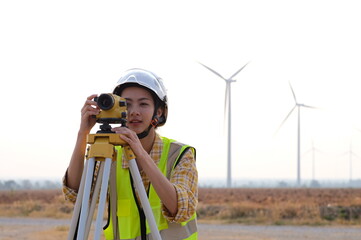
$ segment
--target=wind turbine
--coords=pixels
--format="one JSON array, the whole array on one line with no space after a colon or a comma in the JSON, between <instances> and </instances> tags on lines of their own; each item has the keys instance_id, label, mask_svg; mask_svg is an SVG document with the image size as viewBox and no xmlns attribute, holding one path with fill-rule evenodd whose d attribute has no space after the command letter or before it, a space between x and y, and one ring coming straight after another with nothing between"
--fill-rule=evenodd
<instances>
[{"instance_id":1,"label":"wind turbine","mask_svg":"<svg viewBox=\"0 0 361 240\"><path fill-rule=\"evenodd\" d=\"M310 149L304 153L304 155L310 152L312 153L312 179L314 182L315 178L315 152L317 151L321 151L319 150L318 149L314 147L314 141L312 141L312 145L311 149Z\"/></svg>"},{"instance_id":2,"label":"wind turbine","mask_svg":"<svg viewBox=\"0 0 361 240\"><path fill-rule=\"evenodd\" d=\"M200 64L224 80L225 80L226 84L225 97L225 102L224 113L226 118L226 113L228 113L227 136L227 187L230 188L232 184L231 181L232 177L231 176L231 83L237 81L233 79L241 70L246 67L249 62L247 63L243 66L231 76L228 78L223 77L223 76L214 70L203 64L199 62L199 64Z\"/></svg>"},{"instance_id":3,"label":"wind turbine","mask_svg":"<svg viewBox=\"0 0 361 240\"><path fill-rule=\"evenodd\" d=\"M300 186L301 182L300 163L300 111L301 107L310 108L316 108L314 107L297 102L296 96L290 82L289 83L290 87L294 98L295 104L281 124L276 132L278 132L278 131L286 121L293 111L297 108L298 112L298 116L297 137L297 185Z\"/></svg>"},{"instance_id":4,"label":"wind turbine","mask_svg":"<svg viewBox=\"0 0 361 240\"><path fill-rule=\"evenodd\" d=\"M349 155L349 181L351 185L352 183L353 179L352 175L353 171L352 167L353 169L353 158L352 158L353 156L357 158L361 158L356 154L354 153L352 149L353 149L352 146L352 142L351 140L350 145L349 151L346 152L342 155Z\"/></svg>"}]
</instances>

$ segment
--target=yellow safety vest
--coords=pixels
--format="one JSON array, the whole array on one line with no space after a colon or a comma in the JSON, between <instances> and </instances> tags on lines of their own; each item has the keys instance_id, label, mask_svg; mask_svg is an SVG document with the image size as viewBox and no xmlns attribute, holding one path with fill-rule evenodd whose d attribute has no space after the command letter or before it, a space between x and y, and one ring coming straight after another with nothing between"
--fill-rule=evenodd
<instances>
[{"instance_id":1,"label":"yellow safety vest","mask_svg":"<svg viewBox=\"0 0 361 240\"><path fill-rule=\"evenodd\" d=\"M117 215L119 239L134 239L141 235L140 217L139 210L133 188L129 169L122 169L122 147L116 147L117 151L116 177L117 199ZM162 214L162 205L160 199L152 185L151 184L148 193L149 202L153 211L154 217L162 238L163 239L170 239L174 240L187 239L191 240L196 239L198 235L197 231L196 212L187 222L177 223L171 223L166 220ZM181 144L171 139L161 137L163 144L163 151L158 166L161 172L169 179L171 175L171 172L175 167L178 161L187 148L196 151L190 146ZM108 223L104 230L104 234L107 240L111 240L115 239L112 220L113 216L110 210L109 215ZM150 229L148 223L146 223L146 233L149 237Z\"/></svg>"}]
</instances>

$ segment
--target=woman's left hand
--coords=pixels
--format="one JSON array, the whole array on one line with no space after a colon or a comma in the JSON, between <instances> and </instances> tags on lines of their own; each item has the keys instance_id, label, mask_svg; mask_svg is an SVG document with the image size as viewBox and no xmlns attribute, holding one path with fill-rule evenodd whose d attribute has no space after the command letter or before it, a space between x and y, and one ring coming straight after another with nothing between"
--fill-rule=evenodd
<instances>
[{"instance_id":1,"label":"woman's left hand","mask_svg":"<svg viewBox=\"0 0 361 240\"><path fill-rule=\"evenodd\" d=\"M142 157L141 156L146 153L136 133L128 128L124 127L114 127L116 128L112 128L112 131L119 135L121 139L125 141L130 146L137 158L138 159L142 159Z\"/></svg>"}]
</instances>

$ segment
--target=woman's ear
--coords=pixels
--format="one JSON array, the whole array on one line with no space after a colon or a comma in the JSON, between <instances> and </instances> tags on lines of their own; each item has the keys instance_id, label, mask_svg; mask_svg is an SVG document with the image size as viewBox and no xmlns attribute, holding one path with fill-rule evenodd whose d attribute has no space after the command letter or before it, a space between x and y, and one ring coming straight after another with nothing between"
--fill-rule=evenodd
<instances>
[{"instance_id":1,"label":"woman's ear","mask_svg":"<svg viewBox=\"0 0 361 240\"><path fill-rule=\"evenodd\" d=\"M157 112L157 114L156 114L158 117L159 119L163 114L163 108L162 107L158 107Z\"/></svg>"}]
</instances>

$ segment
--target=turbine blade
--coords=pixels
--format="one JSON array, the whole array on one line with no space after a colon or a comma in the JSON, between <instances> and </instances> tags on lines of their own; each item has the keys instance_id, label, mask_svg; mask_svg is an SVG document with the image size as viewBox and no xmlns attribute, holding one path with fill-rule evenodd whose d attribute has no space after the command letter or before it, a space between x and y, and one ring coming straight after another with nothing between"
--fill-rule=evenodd
<instances>
[{"instance_id":1,"label":"turbine blade","mask_svg":"<svg viewBox=\"0 0 361 240\"><path fill-rule=\"evenodd\" d=\"M197 62L215 74L226 81L228 80L225 78L220 74L214 70L203 64L199 62Z\"/></svg>"},{"instance_id":2,"label":"turbine blade","mask_svg":"<svg viewBox=\"0 0 361 240\"><path fill-rule=\"evenodd\" d=\"M302 104L301 106L303 107L315 109L319 109L316 107Z\"/></svg>"},{"instance_id":3,"label":"turbine blade","mask_svg":"<svg viewBox=\"0 0 361 240\"><path fill-rule=\"evenodd\" d=\"M308 150L301 155L305 155L308 154L308 153L313 151L313 149L310 149Z\"/></svg>"},{"instance_id":4,"label":"turbine blade","mask_svg":"<svg viewBox=\"0 0 361 240\"><path fill-rule=\"evenodd\" d=\"M276 135L280 129L286 121L297 106L296 104L291 110L286 117L282 122L278 128L274 135Z\"/></svg>"},{"instance_id":5,"label":"turbine blade","mask_svg":"<svg viewBox=\"0 0 361 240\"><path fill-rule=\"evenodd\" d=\"M242 70L251 62L248 62L236 72L228 79L230 80L234 77Z\"/></svg>"},{"instance_id":6,"label":"turbine blade","mask_svg":"<svg viewBox=\"0 0 361 240\"><path fill-rule=\"evenodd\" d=\"M297 103L296 96L290 82L289 83L290 87L294 98L296 105Z\"/></svg>"},{"instance_id":7,"label":"turbine blade","mask_svg":"<svg viewBox=\"0 0 361 240\"><path fill-rule=\"evenodd\" d=\"M361 157L358 155L352 152L353 155L359 159L361 159Z\"/></svg>"}]
</instances>

